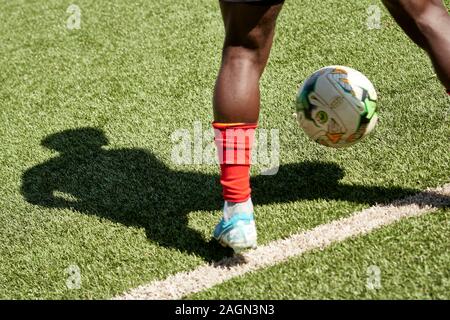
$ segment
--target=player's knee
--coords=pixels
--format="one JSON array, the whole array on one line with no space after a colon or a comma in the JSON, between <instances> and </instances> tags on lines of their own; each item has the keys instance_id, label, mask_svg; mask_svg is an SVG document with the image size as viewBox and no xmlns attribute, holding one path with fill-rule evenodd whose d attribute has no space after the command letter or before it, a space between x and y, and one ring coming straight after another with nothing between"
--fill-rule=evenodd
<instances>
[{"instance_id":1,"label":"player's knee","mask_svg":"<svg viewBox=\"0 0 450 320\"><path fill-rule=\"evenodd\" d=\"M227 34L225 41L225 46L238 46L243 48L247 50L257 52L264 49L269 41L271 40L271 34L261 28L255 28L248 32L239 33L235 34L236 33L231 33Z\"/></svg>"},{"instance_id":2,"label":"player's knee","mask_svg":"<svg viewBox=\"0 0 450 320\"><path fill-rule=\"evenodd\" d=\"M264 68L267 60L270 49L270 45L267 44L271 41L272 35L258 28L256 28L247 34L239 37L231 37L225 42L224 53L224 60L229 63L253 65L253 67Z\"/></svg>"}]
</instances>

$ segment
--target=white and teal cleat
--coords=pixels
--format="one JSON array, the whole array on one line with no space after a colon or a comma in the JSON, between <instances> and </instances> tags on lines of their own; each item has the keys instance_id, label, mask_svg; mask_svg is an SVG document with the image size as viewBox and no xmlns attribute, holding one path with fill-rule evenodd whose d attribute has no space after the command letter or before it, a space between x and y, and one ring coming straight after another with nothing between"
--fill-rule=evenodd
<instances>
[{"instance_id":1,"label":"white and teal cleat","mask_svg":"<svg viewBox=\"0 0 450 320\"><path fill-rule=\"evenodd\" d=\"M253 206L250 199L243 203L235 203L225 202L224 209L224 216L216 227L213 236L225 247L229 247L233 249L235 253L239 253L247 249L253 249L257 247L257 234L253 211Z\"/></svg>"}]
</instances>

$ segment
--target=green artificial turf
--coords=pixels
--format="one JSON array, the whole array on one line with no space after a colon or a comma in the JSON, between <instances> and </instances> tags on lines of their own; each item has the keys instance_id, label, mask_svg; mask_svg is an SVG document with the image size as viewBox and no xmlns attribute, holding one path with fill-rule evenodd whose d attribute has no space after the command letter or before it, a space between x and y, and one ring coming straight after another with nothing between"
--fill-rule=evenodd
<instances>
[{"instance_id":1,"label":"green artificial turf","mask_svg":"<svg viewBox=\"0 0 450 320\"><path fill-rule=\"evenodd\" d=\"M179 165L171 161L172 134L183 127L192 132L195 121L208 130L212 119L211 104L212 91L220 60L223 31L218 2L209 0L76 1L81 11L81 29L67 30L69 1L0 1L0 299L94 299L109 298L131 288L230 255L210 238L212 229L220 217L221 200L217 166L212 164ZM425 188L449 182L450 157L448 146L450 113L448 101L425 54L412 44L382 8L382 29L366 30L367 7L380 1L308 1L288 1L280 16L272 56L261 83L262 105L260 128L279 130L281 168L276 176L258 176L261 166L253 167L253 196L261 244L328 222L374 204L387 202ZM380 123L371 137L349 149L334 150L312 143L291 118L297 86L316 69L331 64L347 65L361 71L371 79L379 93ZM66 268L77 265L81 273L80 289L68 289ZM423 260L424 268L448 268L449 256L431 261ZM391 294L396 297L420 296L421 292L399 290ZM438 228L442 221L429 219L430 228ZM433 284L437 297L446 287ZM341 264L342 268L352 268L350 262ZM334 261L320 260L326 266ZM398 234L394 226L386 229ZM289 297L299 294L293 289Z\"/></svg>"},{"instance_id":2,"label":"green artificial turf","mask_svg":"<svg viewBox=\"0 0 450 320\"><path fill-rule=\"evenodd\" d=\"M450 299L450 271L448 262L450 258L450 241L448 237L450 230L450 211L441 211L422 217L408 219L361 237L348 240L331 246L323 250L315 250L280 264L236 278L198 294L186 297L192 299L393 299Z\"/></svg>"},{"instance_id":3,"label":"green artificial turf","mask_svg":"<svg viewBox=\"0 0 450 320\"><path fill-rule=\"evenodd\" d=\"M450 269L448 263L450 256L449 223L450 211L446 210L420 217L408 219L358 238L353 238L321 250L315 250L298 257L293 258L286 262L239 277L200 293L186 297L192 299L450 299Z\"/></svg>"}]
</instances>

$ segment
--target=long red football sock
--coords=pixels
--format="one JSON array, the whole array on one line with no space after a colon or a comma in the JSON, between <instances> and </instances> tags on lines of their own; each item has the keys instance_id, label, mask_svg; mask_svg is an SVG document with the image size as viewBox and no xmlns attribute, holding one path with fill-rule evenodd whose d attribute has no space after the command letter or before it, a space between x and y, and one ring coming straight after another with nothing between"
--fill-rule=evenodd
<instances>
[{"instance_id":1,"label":"long red football sock","mask_svg":"<svg viewBox=\"0 0 450 320\"><path fill-rule=\"evenodd\" d=\"M213 126L215 133L215 142L217 146L220 166L221 170L221 177L220 181L223 189L223 196L224 200L234 202L243 202L249 199L251 193L250 180L251 150L257 125L256 123L220 123L214 122Z\"/></svg>"}]
</instances>

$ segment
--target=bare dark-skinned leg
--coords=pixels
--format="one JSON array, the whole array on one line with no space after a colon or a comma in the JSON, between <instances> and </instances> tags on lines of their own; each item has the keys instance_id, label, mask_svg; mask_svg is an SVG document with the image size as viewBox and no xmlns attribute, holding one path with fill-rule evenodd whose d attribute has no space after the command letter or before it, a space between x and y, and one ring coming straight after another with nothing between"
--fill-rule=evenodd
<instances>
[{"instance_id":1,"label":"bare dark-skinned leg","mask_svg":"<svg viewBox=\"0 0 450 320\"><path fill-rule=\"evenodd\" d=\"M272 44L276 20L283 4L269 5L255 5L220 2L226 33L223 50L221 66L215 87L213 100L214 118L216 122L230 123L235 122L256 123L258 120L260 105L259 81L267 62Z\"/></svg>"},{"instance_id":2,"label":"bare dark-skinned leg","mask_svg":"<svg viewBox=\"0 0 450 320\"><path fill-rule=\"evenodd\" d=\"M382 0L389 11L400 26L413 41L427 52L431 59L437 74L440 80L447 90L450 90L450 16L441 0Z\"/></svg>"}]
</instances>

